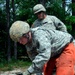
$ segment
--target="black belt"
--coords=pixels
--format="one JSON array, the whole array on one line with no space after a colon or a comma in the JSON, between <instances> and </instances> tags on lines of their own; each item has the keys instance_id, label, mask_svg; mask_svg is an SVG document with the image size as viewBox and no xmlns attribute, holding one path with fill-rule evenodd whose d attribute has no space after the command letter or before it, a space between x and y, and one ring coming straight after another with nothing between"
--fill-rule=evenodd
<instances>
[{"instance_id":1,"label":"black belt","mask_svg":"<svg viewBox=\"0 0 75 75\"><path fill-rule=\"evenodd\" d=\"M74 38L73 37L70 39L70 43L72 43Z\"/></svg>"}]
</instances>

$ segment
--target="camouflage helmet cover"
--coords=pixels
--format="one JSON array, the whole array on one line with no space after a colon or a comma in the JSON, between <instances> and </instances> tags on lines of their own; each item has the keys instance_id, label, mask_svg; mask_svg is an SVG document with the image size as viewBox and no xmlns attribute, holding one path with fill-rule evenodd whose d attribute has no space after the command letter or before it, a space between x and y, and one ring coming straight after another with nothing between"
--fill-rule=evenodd
<instances>
[{"instance_id":1,"label":"camouflage helmet cover","mask_svg":"<svg viewBox=\"0 0 75 75\"><path fill-rule=\"evenodd\" d=\"M29 32L30 28L28 23L21 21L17 21L13 23L10 28L9 33L10 37L13 41L18 42L20 38L21 36L22 38L22 35L28 32Z\"/></svg>"},{"instance_id":2,"label":"camouflage helmet cover","mask_svg":"<svg viewBox=\"0 0 75 75\"><path fill-rule=\"evenodd\" d=\"M34 14L39 13L37 12L44 11L45 12L46 11L45 7L41 4L38 4L34 6L33 9Z\"/></svg>"}]
</instances>

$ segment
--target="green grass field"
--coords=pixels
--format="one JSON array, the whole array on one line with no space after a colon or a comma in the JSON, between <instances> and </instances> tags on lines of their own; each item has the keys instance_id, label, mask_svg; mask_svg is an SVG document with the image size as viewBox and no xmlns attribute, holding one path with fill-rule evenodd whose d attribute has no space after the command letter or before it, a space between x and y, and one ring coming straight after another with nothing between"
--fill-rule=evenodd
<instances>
[{"instance_id":1,"label":"green grass field","mask_svg":"<svg viewBox=\"0 0 75 75\"><path fill-rule=\"evenodd\" d=\"M15 69L16 67L16 69L21 68L25 68L29 66L30 64L31 66L31 62L30 61L26 61L18 60L17 61L13 61L0 63L0 71L10 71Z\"/></svg>"}]
</instances>

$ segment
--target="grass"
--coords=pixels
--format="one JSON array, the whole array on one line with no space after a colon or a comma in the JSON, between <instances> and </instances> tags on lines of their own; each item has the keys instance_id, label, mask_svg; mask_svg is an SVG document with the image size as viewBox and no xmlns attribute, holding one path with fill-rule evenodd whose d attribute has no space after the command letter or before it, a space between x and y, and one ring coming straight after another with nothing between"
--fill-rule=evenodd
<instances>
[{"instance_id":1,"label":"grass","mask_svg":"<svg viewBox=\"0 0 75 75\"><path fill-rule=\"evenodd\" d=\"M0 71L10 71L15 69L16 67L16 69L19 68L26 68L31 65L31 62L30 61L26 61L18 60L16 61L12 61L8 62L0 63Z\"/></svg>"}]
</instances>

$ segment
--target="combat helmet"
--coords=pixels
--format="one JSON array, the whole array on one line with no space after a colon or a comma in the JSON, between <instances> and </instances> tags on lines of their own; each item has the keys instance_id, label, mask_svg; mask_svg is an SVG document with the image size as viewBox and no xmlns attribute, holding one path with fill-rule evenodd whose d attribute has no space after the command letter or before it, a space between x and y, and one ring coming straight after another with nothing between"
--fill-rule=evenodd
<instances>
[{"instance_id":1,"label":"combat helmet","mask_svg":"<svg viewBox=\"0 0 75 75\"><path fill-rule=\"evenodd\" d=\"M29 24L23 21L17 21L13 23L10 28L9 33L10 37L13 41L18 42L19 40L22 36L24 34L28 32L29 32L30 28Z\"/></svg>"},{"instance_id":2,"label":"combat helmet","mask_svg":"<svg viewBox=\"0 0 75 75\"><path fill-rule=\"evenodd\" d=\"M34 14L36 14L42 11L45 12L46 11L45 7L41 4L38 4L34 6L33 9Z\"/></svg>"}]
</instances>

